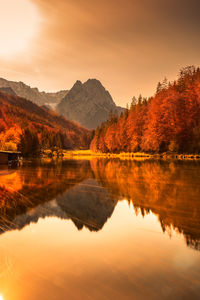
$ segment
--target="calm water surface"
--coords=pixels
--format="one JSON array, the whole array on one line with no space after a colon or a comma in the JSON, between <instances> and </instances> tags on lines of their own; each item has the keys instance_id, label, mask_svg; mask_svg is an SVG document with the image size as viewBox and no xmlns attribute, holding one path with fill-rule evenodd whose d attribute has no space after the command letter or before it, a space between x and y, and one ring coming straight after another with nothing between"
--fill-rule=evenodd
<instances>
[{"instance_id":1,"label":"calm water surface","mask_svg":"<svg viewBox=\"0 0 200 300\"><path fill-rule=\"evenodd\" d=\"M0 169L0 294L3 300L28 300L79 299L83 300L142 299L200 299L200 162L190 161L141 161L94 159L90 160L71 160L57 163L48 161L38 162L27 162L17 170Z\"/></svg>"}]
</instances>

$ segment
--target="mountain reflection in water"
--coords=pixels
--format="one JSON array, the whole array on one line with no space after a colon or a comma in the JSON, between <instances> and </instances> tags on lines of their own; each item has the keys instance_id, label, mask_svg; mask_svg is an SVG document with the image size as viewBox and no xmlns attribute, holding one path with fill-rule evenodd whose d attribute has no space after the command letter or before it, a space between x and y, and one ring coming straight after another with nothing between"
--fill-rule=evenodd
<instances>
[{"instance_id":1,"label":"mountain reflection in water","mask_svg":"<svg viewBox=\"0 0 200 300\"><path fill-rule=\"evenodd\" d=\"M90 161L84 160L70 160L57 163L38 162L34 163L26 163L20 168L16 170L0 170L0 233L11 230L23 228L32 222L36 223L41 218L52 216L67 220L71 219L79 231L84 227L92 231L97 231L101 230L112 214L118 201L125 199L133 205L136 217L139 212L144 216L151 212L157 216L163 231L167 231L170 236L172 229L183 234L187 245L200 251L200 166L199 162L163 161L141 161L110 159L94 159Z\"/></svg>"}]
</instances>

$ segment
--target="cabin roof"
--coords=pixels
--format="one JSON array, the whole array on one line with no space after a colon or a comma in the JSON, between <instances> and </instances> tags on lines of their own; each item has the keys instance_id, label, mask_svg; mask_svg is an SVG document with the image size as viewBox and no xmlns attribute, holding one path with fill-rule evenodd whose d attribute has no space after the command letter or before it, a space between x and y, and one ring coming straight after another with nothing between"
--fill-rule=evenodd
<instances>
[{"instance_id":1,"label":"cabin roof","mask_svg":"<svg viewBox=\"0 0 200 300\"><path fill-rule=\"evenodd\" d=\"M11 154L21 154L21 152L17 151L8 151L0 150L0 153Z\"/></svg>"}]
</instances>

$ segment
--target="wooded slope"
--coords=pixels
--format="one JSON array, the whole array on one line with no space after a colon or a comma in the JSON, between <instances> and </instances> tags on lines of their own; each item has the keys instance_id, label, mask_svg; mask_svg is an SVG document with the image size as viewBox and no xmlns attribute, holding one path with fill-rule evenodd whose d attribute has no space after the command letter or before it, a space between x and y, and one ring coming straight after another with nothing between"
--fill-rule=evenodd
<instances>
[{"instance_id":1,"label":"wooded slope","mask_svg":"<svg viewBox=\"0 0 200 300\"><path fill-rule=\"evenodd\" d=\"M63 117L59 116L55 113L48 111L25 99L12 95L5 94L0 92L0 149L7 150L21 150L25 155L30 154L36 154L42 149L54 148L55 147L69 149L87 149L89 146L91 132L75 123L67 120Z\"/></svg>"}]
</instances>

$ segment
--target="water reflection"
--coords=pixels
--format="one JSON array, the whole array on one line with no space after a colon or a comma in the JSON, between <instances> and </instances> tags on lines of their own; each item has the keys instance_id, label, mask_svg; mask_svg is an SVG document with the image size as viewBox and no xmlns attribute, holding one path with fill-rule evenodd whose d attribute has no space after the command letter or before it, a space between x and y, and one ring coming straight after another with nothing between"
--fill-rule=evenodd
<instances>
[{"instance_id":1,"label":"water reflection","mask_svg":"<svg viewBox=\"0 0 200 300\"><path fill-rule=\"evenodd\" d=\"M40 162L34 163L25 163L24 166L16 170L4 170L0 172L0 233L12 229L20 229L31 222L37 222L40 217L44 217L50 215L57 215L56 208L53 208L51 201L71 188L91 176L91 169L88 161L69 161L65 163L44 163ZM37 207L38 214L33 211ZM62 216L59 210L58 217Z\"/></svg>"},{"instance_id":2,"label":"water reflection","mask_svg":"<svg viewBox=\"0 0 200 300\"><path fill-rule=\"evenodd\" d=\"M187 245L196 249L200 250L200 168L200 164L196 162L162 161L137 161L113 159L94 159L90 161L79 160L71 160L58 163L47 162L25 163L19 170L0 170L0 233L10 230L21 229L32 222L36 223L39 219L49 216L54 216L64 219L71 219L79 231L84 227L92 231L100 231L111 216L118 201L125 199L132 204L136 215L140 212L144 216L151 212L157 216L163 231L167 231L170 236L173 229L184 235Z\"/></svg>"},{"instance_id":3,"label":"water reflection","mask_svg":"<svg viewBox=\"0 0 200 300\"><path fill-rule=\"evenodd\" d=\"M97 160L91 164L97 180L113 195L124 198L133 203L136 216L140 210L143 216L151 212L157 215L162 228L165 233L166 230L170 234L172 228L183 234L186 240L187 245L200 250L200 167L200 163L188 161L187 162L177 161L170 162L166 161L145 161L141 162L135 161L105 160Z\"/></svg>"}]
</instances>

